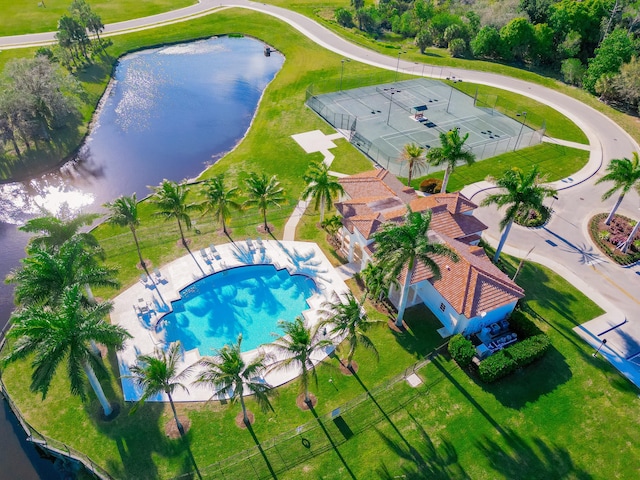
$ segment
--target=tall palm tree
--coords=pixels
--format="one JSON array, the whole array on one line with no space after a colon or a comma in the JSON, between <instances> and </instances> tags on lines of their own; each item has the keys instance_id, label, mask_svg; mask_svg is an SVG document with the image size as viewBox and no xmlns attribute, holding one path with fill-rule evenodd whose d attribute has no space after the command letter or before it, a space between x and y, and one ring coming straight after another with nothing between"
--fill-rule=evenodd
<instances>
[{"instance_id":1,"label":"tall palm tree","mask_svg":"<svg viewBox=\"0 0 640 480\"><path fill-rule=\"evenodd\" d=\"M239 334L236 345L225 345L222 349L216 350L214 357L206 357L200 360L199 365L205 369L197 376L195 383L207 386L215 390L214 395L220 392L229 396L232 402L240 402L243 414L243 420L246 426L250 423L243 395L246 388L250 393L254 394L260 406L265 410L271 407L268 395L271 387L258 379L265 367L265 355L259 355L251 360L249 364L245 363L241 350L242 334Z\"/></svg>"},{"instance_id":2,"label":"tall palm tree","mask_svg":"<svg viewBox=\"0 0 640 480\"><path fill-rule=\"evenodd\" d=\"M320 327L330 327L330 333L344 338L349 343L349 351L347 357L347 368L352 370L352 361L356 350L360 345L372 351L378 360L379 355L377 349L366 333L373 322L369 320L364 310L352 292L348 292L343 300L334 293L333 301L324 302L320 313L323 319L320 323Z\"/></svg>"},{"instance_id":3,"label":"tall palm tree","mask_svg":"<svg viewBox=\"0 0 640 480\"><path fill-rule=\"evenodd\" d=\"M166 394L170 403L178 431L183 435L184 431L176 410L172 395L176 389L180 388L188 392L187 387L181 383L191 373L192 365L178 373L178 364L182 357L182 346L178 341L171 344L167 351L156 348L153 355L138 355L137 364L130 367L131 374L127 378L132 378L136 384L143 389L143 394L130 412L132 414L149 398L162 393Z\"/></svg>"},{"instance_id":4,"label":"tall palm tree","mask_svg":"<svg viewBox=\"0 0 640 480\"><path fill-rule=\"evenodd\" d=\"M465 143L469 136L469 132L461 137L458 129L453 129L446 132L442 132L439 134L441 146L437 147L431 148L427 154L427 159L430 164L435 166L446 165L445 172L441 189L441 193L446 193L446 190L450 175L452 174L458 162L462 161L469 165L475 162L475 155L465 147Z\"/></svg>"},{"instance_id":5,"label":"tall palm tree","mask_svg":"<svg viewBox=\"0 0 640 480\"><path fill-rule=\"evenodd\" d=\"M311 399L309 393L309 384L311 377L317 383L317 374L314 364L311 359L312 354L319 349L332 345L331 341L327 339L322 339L318 334L318 329L311 329L306 326L302 317L298 317L292 322L280 321L279 326L283 331L284 335L269 345L275 350L275 357L284 357L276 361L271 365L270 370L275 370L297 368L300 370L300 387L304 394L304 401L307 405L311 405Z\"/></svg>"},{"instance_id":6,"label":"tall palm tree","mask_svg":"<svg viewBox=\"0 0 640 480\"><path fill-rule=\"evenodd\" d=\"M88 247L96 247L98 243L94 236L90 233L80 233L79 231L82 227L90 225L101 215L97 214L79 214L74 217L67 219L61 219L52 215L48 215L28 220L23 226L19 227L21 231L38 234L30 239L30 245L53 250L57 249L68 240L75 236L77 236L83 240Z\"/></svg>"},{"instance_id":7,"label":"tall palm tree","mask_svg":"<svg viewBox=\"0 0 640 480\"><path fill-rule=\"evenodd\" d=\"M73 395L79 395L84 401L86 397L83 371L102 406L105 416L112 414L112 408L107 400L94 372L94 368L104 368L90 351L90 342L94 341L111 348L121 349L126 339L131 337L124 328L106 323L103 318L112 310L112 303L106 302L85 306L79 285L73 285L65 290L59 305L49 305L45 306L34 304L18 310L11 317L12 327L9 331L8 337L15 340L10 346L10 351L3 361L7 363L33 355L32 363L31 390L42 394L42 399L46 397L53 376L61 363L66 361L66 368L70 381L70 390Z\"/></svg>"},{"instance_id":8,"label":"tall palm tree","mask_svg":"<svg viewBox=\"0 0 640 480\"><path fill-rule=\"evenodd\" d=\"M632 159L625 158L619 159L612 159L606 169L607 173L596 182L596 184L604 182L614 182L612 188L605 192L602 197L602 201L610 198L615 192L620 191L618 198L606 219L605 224L609 225L622 201L625 195L634 187L640 192L640 158L637 152L633 152Z\"/></svg>"},{"instance_id":9,"label":"tall palm tree","mask_svg":"<svg viewBox=\"0 0 640 480\"><path fill-rule=\"evenodd\" d=\"M402 150L401 160L408 164L408 186L410 187L413 176L421 173L428 165L426 158L423 154L424 152L424 148L416 143L407 143Z\"/></svg>"},{"instance_id":10,"label":"tall palm tree","mask_svg":"<svg viewBox=\"0 0 640 480\"><path fill-rule=\"evenodd\" d=\"M342 185L338 182L336 178L329 175L329 167L323 162L311 163L303 178L307 185L302 194L302 199L307 200L310 198L314 199L316 211L320 207L320 222L324 222L324 216L325 208L327 203L331 204L333 200L334 196L345 193Z\"/></svg>"},{"instance_id":11,"label":"tall palm tree","mask_svg":"<svg viewBox=\"0 0 640 480\"><path fill-rule=\"evenodd\" d=\"M640 228L640 221L637 221L634 226L630 234L620 247L621 252L626 254L629 247L634 241L636 235L637 235L638 231Z\"/></svg>"},{"instance_id":12,"label":"tall palm tree","mask_svg":"<svg viewBox=\"0 0 640 480\"><path fill-rule=\"evenodd\" d=\"M431 242L428 235L431 218L431 210L422 213L413 212L409 209L402 224L391 222L384 223L380 230L373 235L376 243L375 259L386 273L386 278L390 281L397 279L406 267L406 271L401 290L401 295L396 323L397 327L401 327L405 310L411 278L419 261L427 266L435 277L440 277L440 271L438 265L432 257L436 255L445 256L455 261L459 260L456 253L445 245Z\"/></svg>"},{"instance_id":13,"label":"tall palm tree","mask_svg":"<svg viewBox=\"0 0 640 480\"><path fill-rule=\"evenodd\" d=\"M136 230L140 223L137 207L137 203L136 192L131 196L121 196L112 202L102 205L109 210L109 215L106 221L113 225L129 228L133 236L140 262L143 269L148 273L147 267L141 253L139 242L137 235Z\"/></svg>"},{"instance_id":14,"label":"tall palm tree","mask_svg":"<svg viewBox=\"0 0 640 480\"><path fill-rule=\"evenodd\" d=\"M523 212L527 212L532 209L541 212L546 215L550 214L549 208L543 205L544 199L556 195L556 190L545 186L541 184L542 180L539 175L538 165L534 166L528 173L524 173L521 169L515 168L505 171L501 177L497 179L490 178L498 187L503 188L503 192L489 195L481 202L482 207L494 204L499 207L508 206L504 216L501 220L499 225L503 233L493 259L494 264L498 260L512 225L517 216Z\"/></svg>"},{"instance_id":15,"label":"tall palm tree","mask_svg":"<svg viewBox=\"0 0 640 480\"><path fill-rule=\"evenodd\" d=\"M227 220L230 219L232 210L239 211L243 208L238 199L238 187L226 189L224 183L224 174L222 173L204 182L204 192L206 199L199 205L205 214L211 212L216 220L222 224L223 232L228 235L226 224Z\"/></svg>"},{"instance_id":16,"label":"tall palm tree","mask_svg":"<svg viewBox=\"0 0 640 480\"><path fill-rule=\"evenodd\" d=\"M177 221L183 246L187 248L187 243L184 235L183 222L187 229L190 229L192 225L190 213L199 207L195 204L186 202L190 191L189 187L184 184L180 184L164 179L159 187L150 187L156 194L150 201L157 206L158 211L153 214L162 217L166 220L174 219Z\"/></svg>"},{"instance_id":17,"label":"tall palm tree","mask_svg":"<svg viewBox=\"0 0 640 480\"><path fill-rule=\"evenodd\" d=\"M276 174L269 178L264 173L260 175L253 171L246 180L247 190L249 198L245 201L245 205L250 206L256 206L263 215L265 232L269 232L267 220L267 209L271 206L280 207L281 203L285 200L283 189L277 179Z\"/></svg>"},{"instance_id":18,"label":"tall palm tree","mask_svg":"<svg viewBox=\"0 0 640 480\"><path fill-rule=\"evenodd\" d=\"M88 250L82 238L75 236L62 244L57 251L51 251L35 245L28 250L29 256L22 260L22 267L11 272L7 277L5 281L16 285L14 294L17 303L23 305L39 304L52 305L59 303L62 298L66 288L75 285L82 285L86 287L87 297L83 297L83 302L88 303L94 300L89 288L99 286L118 288L120 284L116 277L117 269L99 265L93 253L94 249Z\"/></svg>"}]
</instances>

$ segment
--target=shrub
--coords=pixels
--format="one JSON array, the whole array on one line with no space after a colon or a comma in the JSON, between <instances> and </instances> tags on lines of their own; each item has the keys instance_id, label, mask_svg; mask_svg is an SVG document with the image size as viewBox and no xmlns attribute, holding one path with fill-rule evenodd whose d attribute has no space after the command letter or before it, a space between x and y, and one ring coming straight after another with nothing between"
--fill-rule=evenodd
<instances>
[{"instance_id":1,"label":"shrub","mask_svg":"<svg viewBox=\"0 0 640 480\"><path fill-rule=\"evenodd\" d=\"M341 7L336 9L334 13L336 21L338 24L344 27L349 28L353 26L353 18L351 12L344 8Z\"/></svg>"},{"instance_id":2,"label":"shrub","mask_svg":"<svg viewBox=\"0 0 640 480\"><path fill-rule=\"evenodd\" d=\"M481 362L478 371L480 378L485 382L490 383L506 376L518 369L531 363L544 355L550 346L550 342L548 336L544 334L539 334L521 341L494 354Z\"/></svg>"},{"instance_id":3,"label":"shrub","mask_svg":"<svg viewBox=\"0 0 640 480\"><path fill-rule=\"evenodd\" d=\"M419 190L426 193L440 193L442 185L442 181L438 179L432 178L427 178L420 183Z\"/></svg>"},{"instance_id":4,"label":"shrub","mask_svg":"<svg viewBox=\"0 0 640 480\"><path fill-rule=\"evenodd\" d=\"M610 236L610 232L606 231L599 231L598 233L598 237L603 240L608 240Z\"/></svg>"},{"instance_id":5,"label":"shrub","mask_svg":"<svg viewBox=\"0 0 640 480\"><path fill-rule=\"evenodd\" d=\"M475 353L475 350L471 341L465 338L460 334L455 334L450 340L448 346L448 350L451 356L458 364L462 368L469 366Z\"/></svg>"},{"instance_id":6,"label":"shrub","mask_svg":"<svg viewBox=\"0 0 640 480\"><path fill-rule=\"evenodd\" d=\"M520 340L523 340L530 337L542 334L543 333L537 326L528 316L526 313L521 310L514 310L508 320L511 328L517 335Z\"/></svg>"},{"instance_id":7,"label":"shrub","mask_svg":"<svg viewBox=\"0 0 640 480\"><path fill-rule=\"evenodd\" d=\"M455 58L459 58L464 57L467 51L467 45L464 39L459 38L455 38L449 42L448 49L451 56Z\"/></svg>"}]
</instances>

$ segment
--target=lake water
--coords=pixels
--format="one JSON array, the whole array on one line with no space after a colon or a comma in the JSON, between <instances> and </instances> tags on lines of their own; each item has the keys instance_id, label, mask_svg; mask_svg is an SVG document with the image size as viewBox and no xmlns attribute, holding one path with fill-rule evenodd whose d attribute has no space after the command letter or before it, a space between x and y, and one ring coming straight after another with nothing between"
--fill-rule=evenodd
<instances>
[{"instance_id":1,"label":"lake water","mask_svg":"<svg viewBox=\"0 0 640 480\"><path fill-rule=\"evenodd\" d=\"M100 205L121 195L130 195L135 192L140 199L149 193L147 186L158 185L164 178L176 181L194 177L232 148L242 137L248 128L263 90L283 65L284 58L276 52L265 58L263 44L255 39L222 37L190 43L147 50L123 57L116 69L113 82L90 134L76 161L67 163L60 170L26 182L0 185L0 276L3 280L7 273L18 265L28 238L15 227L37 213L40 205L55 213L68 209L75 211L101 211ZM50 473L37 473L37 468L25 461L0 457L0 478L49 478ZM0 453L18 448L18 439L10 423L0 421ZM11 288L0 283L0 330L7 322L13 307ZM5 466L10 460L14 469L9 477L4 477Z\"/></svg>"}]
</instances>

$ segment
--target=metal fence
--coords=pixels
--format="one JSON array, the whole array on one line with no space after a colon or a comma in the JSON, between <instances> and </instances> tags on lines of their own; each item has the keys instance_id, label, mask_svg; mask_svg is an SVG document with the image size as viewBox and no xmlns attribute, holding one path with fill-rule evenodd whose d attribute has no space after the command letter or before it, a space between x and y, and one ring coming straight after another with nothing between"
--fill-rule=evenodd
<instances>
[{"instance_id":1,"label":"metal fence","mask_svg":"<svg viewBox=\"0 0 640 480\"><path fill-rule=\"evenodd\" d=\"M365 388L365 392L329 413L319 416L313 412L315 418L296 428L260 443L254 447L237 453L218 462L199 469L205 479L225 479L248 478L267 479L293 468L344 443L350 438L389 418L393 414L412 402L417 396L425 393L432 385L426 385L421 388L413 388L406 383L407 377L418 372L446 347L446 343L424 359L409 367L404 371L391 379L370 389ZM399 394L402 388L409 389L409 393ZM190 474L185 474L175 479L189 478ZM434 384L441 379L434 379Z\"/></svg>"},{"instance_id":2,"label":"metal fence","mask_svg":"<svg viewBox=\"0 0 640 480\"><path fill-rule=\"evenodd\" d=\"M87 471L93 473L97 478L107 480L114 480L112 476L85 454L69 446L64 443L46 436L39 432L29 424L11 398L7 391L6 387L0 377L0 392L5 400L20 423L27 436L27 440L54 457L70 459L80 463L84 466ZM0 341L0 347L4 344Z\"/></svg>"}]
</instances>

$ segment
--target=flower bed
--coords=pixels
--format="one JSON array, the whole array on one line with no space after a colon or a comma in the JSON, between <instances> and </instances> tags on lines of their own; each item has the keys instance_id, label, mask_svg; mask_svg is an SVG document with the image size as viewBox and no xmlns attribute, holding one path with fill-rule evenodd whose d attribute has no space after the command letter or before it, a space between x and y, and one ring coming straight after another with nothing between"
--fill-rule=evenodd
<instances>
[{"instance_id":1,"label":"flower bed","mask_svg":"<svg viewBox=\"0 0 640 480\"><path fill-rule=\"evenodd\" d=\"M620 264L625 265L633 263L640 260L640 231L636 236L634 241L630 246L626 254L622 253L617 247L620 243L625 241L632 231L635 221L624 216L615 214L609 226L605 224L608 214L602 213L591 218L589 222L589 230L591 239L606 256Z\"/></svg>"}]
</instances>

